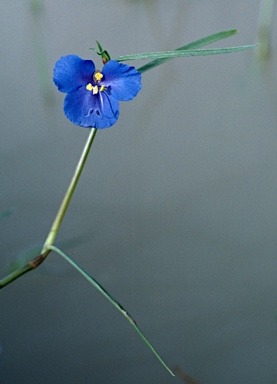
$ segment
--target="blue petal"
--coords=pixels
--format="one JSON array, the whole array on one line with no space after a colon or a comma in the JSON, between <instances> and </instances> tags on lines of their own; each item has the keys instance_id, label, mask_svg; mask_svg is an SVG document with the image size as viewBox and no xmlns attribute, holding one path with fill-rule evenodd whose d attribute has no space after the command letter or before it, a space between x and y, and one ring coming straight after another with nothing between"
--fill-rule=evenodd
<instances>
[{"instance_id":1,"label":"blue petal","mask_svg":"<svg viewBox=\"0 0 277 384\"><path fill-rule=\"evenodd\" d=\"M108 87L110 94L117 99L123 101L128 101L134 98L140 90L142 86L141 83L141 75L135 68L125 64L119 63L113 60L109 60L104 66L102 70L103 78L101 81L101 85Z\"/></svg>"},{"instance_id":2,"label":"blue petal","mask_svg":"<svg viewBox=\"0 0 277 384\"><path fill-rule=\"evenodd\" d=\"M95 67L94 63L90 60L84 60L79 57L75 55L68 55L66 56L62 56L56 63L54 70L54 75L53 80L56 85L61 92L71 92L84 85L92 81L94 70L95 72Z\"/></svg>"},{"instance_id":3,"label":"blue petal","mask_svg":"<svg viewBox=\"0 0 277 384\"><path fill-rule=\"evenodd\" d=\"M116 122L119 116L119 101L105 92L100 92L94 96L92 92L87 91L85 87L82 87L67 95L64 102L64 110L65 114L70 121L75 124L84 127L92 127L101 129L110 127Z\"/></svg>"}]
</instances>

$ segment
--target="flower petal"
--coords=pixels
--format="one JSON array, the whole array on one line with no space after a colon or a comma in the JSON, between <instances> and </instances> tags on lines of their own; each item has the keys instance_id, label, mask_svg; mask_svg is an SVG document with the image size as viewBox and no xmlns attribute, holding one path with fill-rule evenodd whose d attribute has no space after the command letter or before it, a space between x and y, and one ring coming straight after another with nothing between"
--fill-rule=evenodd
<instances>
[{"instance_id":1,"label":"flower petal","mask_svg":"<svg viewBox=\"0 0 277 384\"><path fill-rule=\"evenodd\" d=\"M141 75L135 68L125 64L119 63L113 60L109 60L104 66L102 70L102 74L104 75L101 85L108 87L110 94L117 99L123 101L127 101L133 99L137 94L140 90L142 86L141 83Z\"/></svg>"},{"instance_id":2,"label":"flower petal","mask_svg":"<svg viewBox=\"0 0 277 384\"><path fill-rule=\"evenodd\" d=\"M53 80L56 85L61 92L71 92L75 90L81 86L88 84L87 83L92 81L94 70L95 72L95 67L94 63L90 60L84 60L79 57L75 55L69 55L63 56L56 62L54 69L54 75Z\"/></svg>"},{"instance_id":3,"label":"flower petal","mask_svg":"<svg viewBox=\"0 0 277 384\"><path fill-rule=\"evenodd\" d=\"M92 127L101 129L110 127L116 122L119 116L119 101L111 96L108 96L106 92L100 92L95 95L91 92L87 91L85 87L82 87L70 93L65 97L64 106L64 110L65 114L70 121L75 124L84 127Z\"/></svg>"}]
</instances>

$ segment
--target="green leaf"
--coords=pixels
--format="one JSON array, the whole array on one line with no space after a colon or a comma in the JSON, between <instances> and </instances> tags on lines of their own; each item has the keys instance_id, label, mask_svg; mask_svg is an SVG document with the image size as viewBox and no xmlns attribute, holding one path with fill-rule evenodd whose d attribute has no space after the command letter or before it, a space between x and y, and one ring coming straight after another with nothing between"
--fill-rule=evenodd
<instances>
[{"instance_id":1,"label":"green leaf","mask_svg":"<svg viewBox=\"0 0 277 384\"><path fill-rule=\"evenodd\" d=\"M210 35L196 41L180 47L173 51L153 52L146 53L121 56L116 59L116 61L122 61L144 59L142 60L152 59L156 59L149 63L137 69L142 73L159 65L165 62L165 61L180 57L201 56L229 53L240 51L251 48L255 47L257 45L250 45L234 47L224 48L207 49L201 50L197 48L213 43L217 41L231 36L237 33L237 30L233 29L234 30L229 30Z\"/></svg>"},{"instance_id":2,"label":"green leaf","mask_svg":"<svg viewBox=\"0 0 277 384\"><path fill-rule=\"evenodd\" d=\"M82 275L105 297L115 306L118 310L131 324L135 329L139 335L158 360L171 375L175 376L173 372L169 368L161 358L140 330L135 321L122 305L118 302L107 292L105 288L86 272L76 263L68 256L62 251L58 248L54 246L50 246L46 248L57 253L65 259L69 263Z\"/></svg>"},{"instance_id":3,"label":"green leaf","mask_svg":"<svg viewBox=\"0 0 277 384\"><path fill-rule=\"evenodd\" d=\"M233 30L228 30L213 34L200 39L193 42L185 45L176 49L176 51L181 50L187 50L196 49L213 43L219 40L232 36L239 32L235 29L231 29ZM139 68L138 71L142 73L157 66L162 64L171 59L156 59Z\"/></svg>"},{"instance_id":4,"label":"green leaf","mask_svg":"<svg viewBox=\"0 0 277 384\"><path fill-rule=\"evenodd\" d=\"M181 57L202 56L222 54L236 52L244 50L255 47L257 45L251 45L232 47L225 48L203 49L186 50L172 51L154 52L135 54L118 57L118 61L138 60L157 59L171 59Z\"/></svg>"}]
</instances>

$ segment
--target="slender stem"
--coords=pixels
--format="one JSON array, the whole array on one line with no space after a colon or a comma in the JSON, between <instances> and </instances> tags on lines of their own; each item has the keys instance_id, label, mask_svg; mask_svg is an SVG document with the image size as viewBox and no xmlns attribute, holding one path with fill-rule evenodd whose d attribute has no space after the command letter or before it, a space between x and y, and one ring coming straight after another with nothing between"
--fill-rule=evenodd
<instances>
[{"instance_id":1,"label":"slender stem","mask_svg":"<svg viewBox=\"0 0 277 384\"><path fill-rule=\"evenodd\" d=\"M52 246L54 242L62 221L75 189L87 158L92 144L97 131L96 127L90 130L89 136L84 147L81 155L72 178L58 211L42 249L41 254L32 259L30 262L17 270L11 273L2 279L0 281L0 289L7 285L19 277L28 272L36 268L43 262L50 252L49 246Z\"/></svg>"},{"instance_id":2,"label":"slender stem","mask_svg":"<svg viewBox=\"0 0 277 384\"><path fill-rule=\"evenodd\" d=\"M61 204L56 216L51 227L48 235L42 249L41 253L44 253L49 246L53 245L54 242L62 221L65 213L69 204L82 171L89 152L95 136L97 131L97 128L92 128L80 158L72 178Z\"/></svg>"},{"instance_id":3,"label":"slender stem","mask_svg":"<svg viewBox=\"0 0 277 384\"><path fill-rule=\"evenodd\" d=\"M2 288L10 283L19 277L31 270L32 270L31 266L27 264L22 268L11 273L2 279L0 281L0 288Z\"/></svg>"}]
</instances>

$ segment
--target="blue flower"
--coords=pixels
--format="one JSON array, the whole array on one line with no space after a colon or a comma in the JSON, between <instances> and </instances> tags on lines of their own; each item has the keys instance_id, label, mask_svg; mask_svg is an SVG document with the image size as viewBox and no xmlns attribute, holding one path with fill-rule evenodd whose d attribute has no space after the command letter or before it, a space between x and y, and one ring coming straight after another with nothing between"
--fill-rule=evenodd
<instances>
[{"instance_id":1,"label":"blue flower","mask_svg":"<svg viewBox=\"0 0 277 384\"><path fill-rule=\"evenodd\" d=\"M84 60L75 55L68 55L60 58L55 65L53 81L61 92L67 93L64 102L64 111L67 118L73 123L82 127L107 128L115 124L119 116L119 101L128 101L132 99L137 95L141 88L141 74L133 67L111 60L104 65L101 72L95 69L94 61L88 60Z\"/></svg>"}]
</instances>

